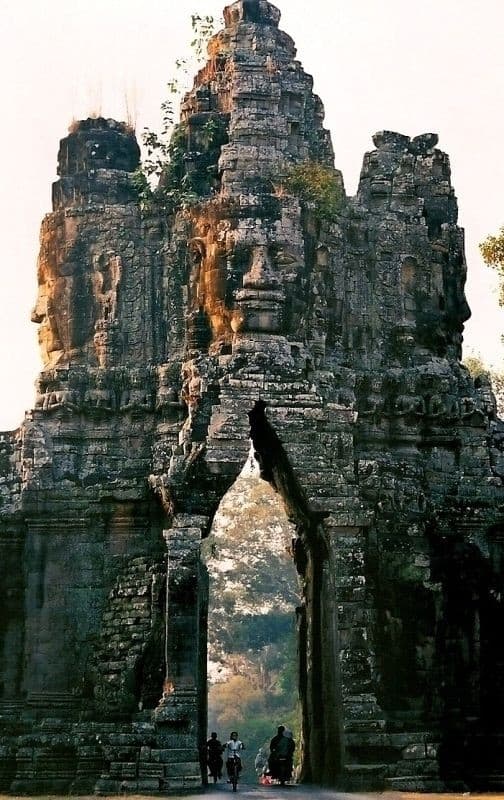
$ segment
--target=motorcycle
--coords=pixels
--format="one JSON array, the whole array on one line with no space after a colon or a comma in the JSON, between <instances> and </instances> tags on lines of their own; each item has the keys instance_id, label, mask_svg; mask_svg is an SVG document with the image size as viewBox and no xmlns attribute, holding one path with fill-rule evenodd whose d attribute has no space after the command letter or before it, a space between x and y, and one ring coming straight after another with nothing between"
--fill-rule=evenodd
<instances>
[{"instance_id":1,"label":"motorcycle","mask_svg":"<svg viewBox=\"0 0 504 800\"><path fill-rule=\"evenodd\" d=\"M237 792L237 786L239 778L241 762L239 758L235 753L232 758L228 758L228 771L230 780L232 787L233 792Z\"/></svg>"}]
</instances>

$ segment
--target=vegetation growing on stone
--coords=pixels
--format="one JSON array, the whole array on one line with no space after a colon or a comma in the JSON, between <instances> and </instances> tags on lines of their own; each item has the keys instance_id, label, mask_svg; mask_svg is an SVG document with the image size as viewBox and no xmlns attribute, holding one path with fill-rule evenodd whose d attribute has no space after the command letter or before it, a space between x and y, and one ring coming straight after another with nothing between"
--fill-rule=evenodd
<instances>
[{"instance_id":1,"label":"vegetation growing on stone","mask_svg":"<svg viewBox=\"0 0 504 800\"><path fill-rule=\"evenodd\" d=\"M504 373L488 366L479 355L471 355L464 358L463 364L468 370L477 385L481 385L482 381L486 380L490 382L495 397L498 416L504 418Z\"/></svg>"},{"instance_id":2,"label":"vegetation growing on stone","mask_svg":"<svg viewBox=\"0 0 504 800\"><path fill-rule=\"evenodd\" d=\"M290 167L285 176L284 185L287 190L299 198L301 202L313 208L316 218L320 221L333 221L341 208L343 196L341 185L337 173L333 168L315 161L310 160Z\"/></svg>"},{"instance_id":3,"label":"vegetation growing on stone","mask_svg":"<svg viewBox=\"0 0 504 800\"><path fill-rule=\"evenodd\" d=\"M204 127L204 140L201 148L191 152L187 124L174 125L176 106L187 88L191 68L200 64L204 59L208 42L214 31L214 20L212 16L203 16L191 14L191 24L194 36L190 43L193 59L178 58L175 62L175 75L167 84L168 95L161 105L162 125L160 133L145 127L141 137L146 157L133 176L133 184L138 194L143 213L163 211L169 214L178 208L183 208L195 204L200 197L210 194L214 169L221 146L227 139L227 130L222 118L217 115L210 116Z\"/></svg>"}]
</instances>

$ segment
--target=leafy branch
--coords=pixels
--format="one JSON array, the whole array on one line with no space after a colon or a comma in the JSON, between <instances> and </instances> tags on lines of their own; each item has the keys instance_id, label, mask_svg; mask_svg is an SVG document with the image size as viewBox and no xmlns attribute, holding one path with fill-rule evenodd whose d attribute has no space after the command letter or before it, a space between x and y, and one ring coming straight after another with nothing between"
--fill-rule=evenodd
<instances>
[{"instance_id":1,"label":"leafy branch","mask_svg":"<svg viewBox=\"0 0 504 800\"><path fill-rule=\"evenodd\" d=\"M133 176L133 185L137 192L142 212L149 213L161 210L170 213L176 208L190 205L197 201L198 195L193 186L191 178L185 169L184 156L187 149L187 132L184 125L175 126L175 107L180 105L181 98L188 89L190 71L196 70L204 60L209 40L214 33L214 20L212 16L202 16L192 13L191 18L193 37L190 43L192 58L178 58L175 62L175 74L167 84L167 97L161 105L161 129L159 133L145 127L141 136L145 157Z\"/></svg>"},{"instance_id":2,"label":"leafy branch","mask_svg":"<svg viewBox=\"0 0 504 800\"><path fill-rule=\"evenodd\" d=\"M489 235L479 246L481 254L485 263L495 269L499 275L500 283L499 305L504 306L504 225L496 236Z\"/></svg>"},{"instance_id":3,"label":"leafy branch","mask_svg":"<svg viewBox=\"0 0 504 800\"><path fill-rule=\"evenodd\" d=\"M274 187L276 195L290 194L298 197L301 203L311 206L318 221L333 221L341 209L343 200L342 186L337 172L332 168L313 160L309 160L289 167L281 182L275 182Z\"/></svg>"}]
</instances>

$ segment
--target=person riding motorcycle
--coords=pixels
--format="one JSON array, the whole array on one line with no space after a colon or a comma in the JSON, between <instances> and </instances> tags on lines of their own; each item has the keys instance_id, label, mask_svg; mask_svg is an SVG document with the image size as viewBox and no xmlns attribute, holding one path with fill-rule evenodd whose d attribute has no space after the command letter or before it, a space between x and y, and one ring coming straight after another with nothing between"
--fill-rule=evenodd
<instances>
[{"instance_id":1,"label":"person riding motorcycle","mask_svg":"<svg viewBox=\"0 0 504 800\"><path fill-rule=\"evenodd\" d=\"M285 729L285 726L282 725L277 728L277 733L272 739L270 743L269 769L271 777L278 780L282 783L290 779L292 773L293 763L293 755L295 748L295 743L292 736L292 732Z\"/></svg>"},{"instance_id":2,"label":"person riding motorcycle","mask_svg":"<svg viewBox=\"0 0 504 800\"><path fill-rule=\"evenodd\" d=\"M230 735L230 739L226 742L225 747L226 768L227 768L228 777L231 778L234 764L235 759L237 763L238 774L241 772L242 768L241 758L239 753L246 748L242 741L238 739L238 734L236 731L232 731Z\"/></svg>"}]
</instances>

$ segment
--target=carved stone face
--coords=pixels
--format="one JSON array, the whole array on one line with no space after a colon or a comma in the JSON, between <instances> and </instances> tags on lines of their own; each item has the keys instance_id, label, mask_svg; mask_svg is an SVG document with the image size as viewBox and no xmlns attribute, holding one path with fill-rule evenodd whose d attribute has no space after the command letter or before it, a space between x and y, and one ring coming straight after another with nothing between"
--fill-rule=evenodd
<instances>
[{"instance_id":1,"label":"carved stone face","mask_svg":"<svg viewBox=\"0 0 504 800\"><path fill-rule=\"evenodd\" d=\"M293 233L296 220L283 218L275 224L257 220L213 217L202 215L193 219L194 237L189 241L186 264L187 274L187 294L190 311L187 316L188 342L194 344L193 350L233 343L233 334L246 331L259 333L288 334L293 328L298 330L306 301L293 299L289 304L289 320L285 317L286 294L302 297L303 291L298 285L304 262L304 240L300 228ZM195 335L196 312L205 316L210 334L210 343L204 337Z\"/></svg>"},{"instance_id":2,"label":"carved stone face","mask_svg":"<svg viewBox=\"0 0 504 800\"><path fill-rule=\"evenodd\" d=\"M284 299L284 295L274 268L271 249L268 245L259 244L252 247L250 255L250 268L243 278L243 288L237 293L236 298L243 315L243 330L270 333L279 333L282 326L282 314Z\"/></svg>"},{"instance_id":3,"label":"carved stone face","mask_svg":"<svg viewBox=\"0 0 504 800\"><path fill-rule=\"evenodd\" d=\"M38 335L38 339L42 360L45 368L57 362L58 358L62 352L62 346L55 314L53 297L55 285L55 281L51 280L47 280L39 285L39 289L36 303L32 311L31 318L32 321L39 324Z\"/></svg>"},{"instance_id":4,"label":"carved stone face","mask_svg":"<svg viewBox=\"0 0 504 800\"><path fill-rule=\"evenodd\" d=\"M465 285L467 268L464 255L461 252L460 259L460 263L459 267L453 276L453 280L455 285L451 300L451 306L448 310L452 312L457 334L461 334L463 330L464 324L471 316L471 312L465 294Z\"/></svg>"},{"instance_id":5,"label":"carved stone face","mask_svg":"<svg viewBox=\"0 0 504 800\"><path fill-rule=\"evenodd\" d=\"M45 366L67 363L71 358L75 363L80 351L88 342L92 344L95 314L92 285L86 270L83 243L78 239L72 219L51 220L42 226L41 246L38 264L38 293L36 303L32 313L32 320L40 325L38 336L42 359Z\"/></svg>"}]
</instances>

